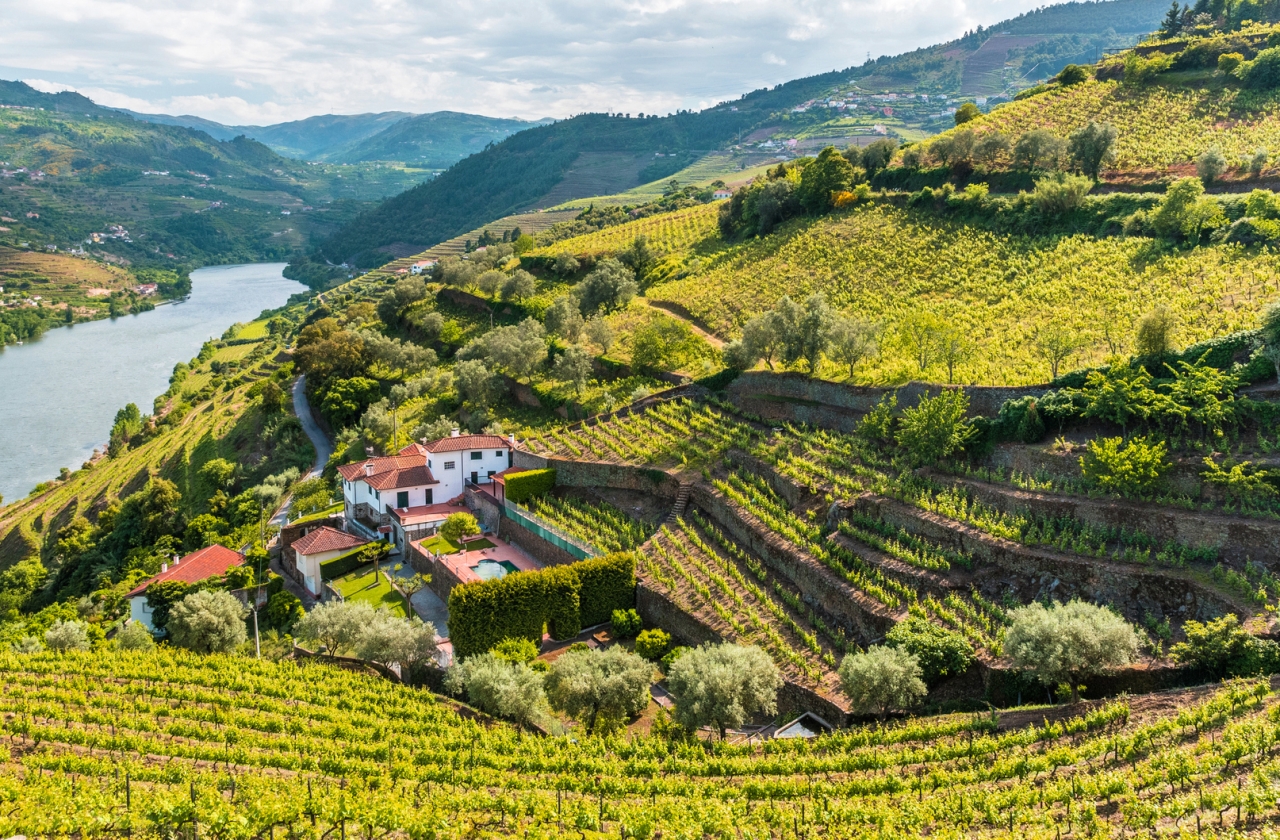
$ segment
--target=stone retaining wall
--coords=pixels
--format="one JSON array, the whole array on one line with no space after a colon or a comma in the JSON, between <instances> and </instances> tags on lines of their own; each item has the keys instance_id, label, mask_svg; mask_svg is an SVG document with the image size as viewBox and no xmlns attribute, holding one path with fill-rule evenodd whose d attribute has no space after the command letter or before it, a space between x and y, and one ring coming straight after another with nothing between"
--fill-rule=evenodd
<instances>
[{"instance_id":1,"label":"stone retaining wall","mask_svg":"<svg viewBox=\"0 0 1280 840\"><path fill-rule=\"evenodd\" d=\"M647 625L660 627L669 632L677 643L693 647L709 642L724 641L715 630L680 608L664 594L652 589L642 581L637 586L636 609ZM848 710L810 688L787 680L777 695L778 713L788 715L811 711L836 726L846 726L851 718Z\"/></svg>"},{"instance_id":2,"label":"stone retaining wall","mask_svg":"<svg viewBox=\"0 0 1280 840\"><path fill-rule=\"evenodd\" d=\"M967 489L979 500L1002 510L1023 509L1049 517L1070 517L1082 522L1103 527L1124 527L1140 531L1160 540L1216 549L1223 559L1237 563L1252 560L1273 569L1280 568L1280 521L1195 511L1115 498L1095 499L1089 497L1034 493L976 480L946 476L937 476Z\"/></svg>"},{"instance_id":3,"label":"stone retaining wall","mask_svg":"<svg viewBox=\"0 0 1280 840\"><path fill-rule=\"evenodd\" d=\"M894 616L887 608L855 589L818 561L770 531L748 514L740 512L719 492L701 483L692 486L691 503L701 509L735 541L759 557L765 565L800 590L806 603L822 613L829 625L843 627L848 637L865 646L882 638L894 623Z\"/></svg>"},{"instance_id":4,"label":"stone retaining wall","mask_svg":"<svg viewBox=\"0 0 1280 840\"><path fill-rule=\"evenodd\" d=\"M1012 588L1021 604L1042 599L1067 600L1074 598L1112 604L1132 622L1141 623L1149 614L1158 620L1166 616L1178 623L1191 619L1205 621L1230 612L1250 612L1221 594L1195 581L1191 574L1177 570L1150 569L1136 565L1084 558L1052 551L1026 547L896 501L866 493L846 506L954 549L964 551L999 569L978 564L973 572L976 586L988 597L997 601Z\"/></svg>"}]
</instances>

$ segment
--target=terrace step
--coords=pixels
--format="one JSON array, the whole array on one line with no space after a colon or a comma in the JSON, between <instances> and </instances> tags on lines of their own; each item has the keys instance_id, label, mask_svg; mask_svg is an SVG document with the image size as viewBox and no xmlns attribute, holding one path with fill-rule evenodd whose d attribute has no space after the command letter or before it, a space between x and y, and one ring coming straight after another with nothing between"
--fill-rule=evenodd
<instances>
[{"instance_id":1,"label":"terrace step","mask_svg":"<svg viewBox=\"0 0 1280 840\"><path fill-rule=\"evenodd\" d=\"M686 483L680 483L676 499L672 509L666 521L669 524L673 524L683 517L687 507L691 491L691 485Z\"/></svg>"}]
</instances>

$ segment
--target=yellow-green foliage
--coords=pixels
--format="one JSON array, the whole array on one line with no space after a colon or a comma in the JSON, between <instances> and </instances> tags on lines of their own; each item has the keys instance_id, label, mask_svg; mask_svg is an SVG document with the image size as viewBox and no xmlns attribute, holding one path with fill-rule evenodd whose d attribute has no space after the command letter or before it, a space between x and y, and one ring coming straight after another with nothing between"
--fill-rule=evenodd
<instances>
[{"instance_id":1,"label":"yellow-green foliage","mask_svg":"<svg viewBox=\"0 0 1280 840\"><path fill-rule=\"evenodd\" d=\"M651 245L658 253L663 255L693 247L715 233L718 205L712 204L687 208L670 213L651 216L624 225L614 226L589 234L564 240L531 252L532 256L553 256L565 253L574 255L585 254L613 254L630 246L636 237L642 235L648 237Z\"/></svg>"},{"instance_id":2,"label":"yellow-green foliage","mask_svg":"<svg viewBox=\"0 0 1280 840\"><path fill-rule=\"evenodd\" d=\"M1174 251L1147 239L1097 238L1085 235L1036 237L995 233L943 219L931 214L875 204L814 220L796 222L767 237L726 247L714 233L694 248L713 255L685 277L650 288L649 298L679 304L723 337L734 337L747 318L773 306L784 293L795 299L823 291L834 307L879 321L887 328L880 357L859 368L860 379L898 383L913 378L945 379L946 369L940 361L921 373L897 334L908 313L921 306L960 326L971 350L956 368L956 381L1014 385L1046 381L1050 369L1035 344L1035 334L1049 325L1067 326L1087 339L1085 348L1069 360L1072 366L1104 361L1114 341L1121 352L1129 349L1136 320L1160 304L1169 307L1180 321L1181 339L1186 344L1254 326L1259 309L1280 291L1280 262L1274 252L1226 245ZM618 241L627 241L623 225Z\"/></svg>"},{"instance_id":3,"label":"yellow-green foliage","mask_svg":"<svg viewBox=\"0 0 1280 840\"><path fill-rule=\"evenodd\" d=\"M1005 105L963 126L980 134L998 129L1013 138L1029 130L1042 127L1064 138L1091 120L1111 123L1117 130L1115 167L1121 169L1158 169L1191 161L1211 146L1217 145L1231 161L1252 155L1257 148L1280 149L1280 91L1247 91L1230 87L1189 89L1163 85L1159 82L1137 88L1112 81L1090 82L1053 90Z\"/></svg>"}]
</instances>

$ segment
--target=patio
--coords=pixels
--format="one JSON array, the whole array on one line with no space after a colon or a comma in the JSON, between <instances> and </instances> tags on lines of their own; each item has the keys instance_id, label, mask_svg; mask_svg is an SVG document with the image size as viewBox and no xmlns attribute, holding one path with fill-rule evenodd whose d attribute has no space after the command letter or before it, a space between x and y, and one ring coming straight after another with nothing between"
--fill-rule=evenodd
<instances>
[{"instance_id":1,"label":"patio","mask_svg":"<svg viewBox=\"0 0 1280 840\"><path fill-rule=\"evenodd\" d=\"M417 542L413 544L422 553L430 555L439 552L439 561L461 584L504 576L513 571L531 571L540 569L544 566L518 547L490 535L470 541L466 550L451 551L457 544L448 543L439 538ZM483 565L478 574L475 567Z\"/></svg>"}]
</instances>

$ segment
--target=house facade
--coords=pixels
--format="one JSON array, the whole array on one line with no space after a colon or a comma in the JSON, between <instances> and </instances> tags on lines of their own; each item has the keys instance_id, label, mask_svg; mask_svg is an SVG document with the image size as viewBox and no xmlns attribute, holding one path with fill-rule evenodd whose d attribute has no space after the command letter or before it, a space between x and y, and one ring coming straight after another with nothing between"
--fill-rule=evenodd
<instances>
[{"instance_id":1,"label":"house facade","mask_svg":"<svg viewBox=\"0 0 1280 840\"><path fill-rule=\"evenodd\" d=\"M212 545L162 565L161 572L140 584L126 595L130 603L130 619L147 627L154 635L164 630L155 626L153 622L153 611L147 603L146 592L151 585L165 581L177 581L189 584L194 584L226 574L229 569L244 564L244 555L219 545Z\"/></svg>"},{"instance_id":2,"label":"house facade","mask_svg":"<svg viewBox=\"0 0 1280 840\"><path fill-rule=\"evenodd\" d=\"M323 526L312 531L293 543L294 561L293 575L309 593L318 598L322 596L324 584L321 571L321 564L368 544L364 539L327 526Z\"/></svg>"}]
</instances>

